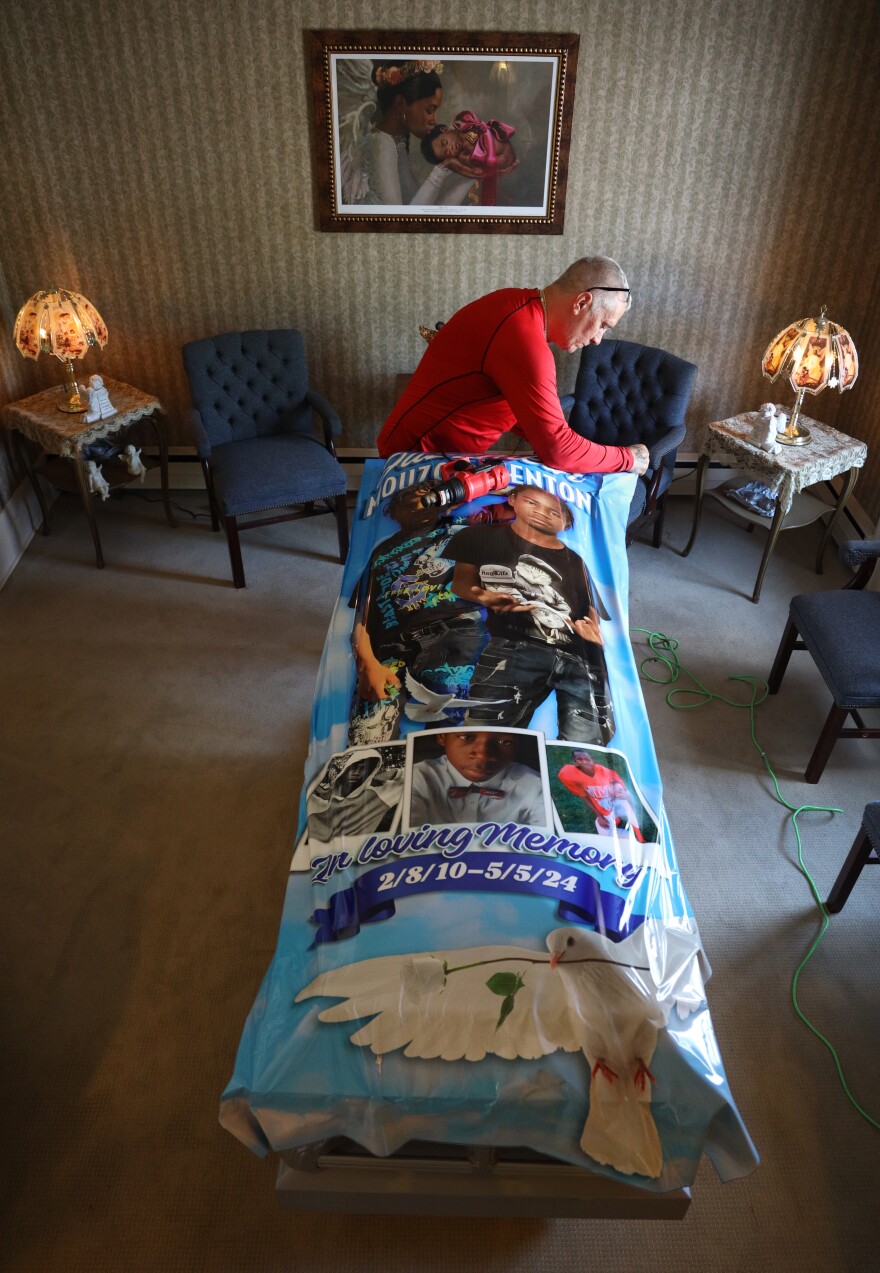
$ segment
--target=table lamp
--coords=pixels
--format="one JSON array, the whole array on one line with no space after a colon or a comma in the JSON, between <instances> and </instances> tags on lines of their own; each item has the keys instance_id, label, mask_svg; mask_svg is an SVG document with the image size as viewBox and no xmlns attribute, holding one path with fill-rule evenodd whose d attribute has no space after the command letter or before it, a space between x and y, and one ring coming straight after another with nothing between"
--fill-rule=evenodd
<instances>
[{"instance_id":1,"label":"table lamp","mask_svg":"<svg viewBox=\"0 0 880 1273\"><path fill-rule=\"evenodd\" d=\"M806 318L787 327L770 342L762 358L762 373L773 382L781 375L787 377L796 395L794 407L786 429L777 433L777 441L791 445L804 445L810 441L810 431L798 423L805 391L815 395L826 387L837 388L841 392L852 387L858 375L858 359L851 337L845 329L827 319L824 305L818 319Z\"/></svg>"},{"instance_id":2,"label":"table lamp","mask_svg":"<svg viewBox=\"0 0 880 1273\"><path fill-rule=\"evenodd\" d=\"M53 354L64 362L67 375L65 399L57 404L59 410L70 413L84 412L89 405L80 393L74 373L73 360L82 358L90 346L106 347L108 337L106 325L92 304L79 293L54 287L36 292L19 310L14 326L13 339L23 356L36 359L42 351Z\"/></svg>"}]
</instances>

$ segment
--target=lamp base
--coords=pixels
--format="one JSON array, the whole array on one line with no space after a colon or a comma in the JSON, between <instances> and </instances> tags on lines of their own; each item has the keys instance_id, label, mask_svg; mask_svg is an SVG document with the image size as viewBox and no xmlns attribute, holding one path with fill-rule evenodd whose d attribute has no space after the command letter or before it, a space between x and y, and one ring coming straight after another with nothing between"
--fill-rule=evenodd
<instances>
[{"instance_id":1,"label":"lamp base","mask_svg":"<svg viewBox=\"0 0 880 1273\"><path fill-rule=\"evenodd\" d=\"M776 437L776 441L783 444L796 446L809 444L811 437L811 432L807 429L803 428L797 424L795 428L790 434L787 430L777 432Z\"/></svg>"},{"instance_id":2,"label":"lamp base","mask_svg":"<svg viewBox=\"0 0 880 1273\"><path fill-rule=\"evenodd\" d=\"M809 444L811 437L811 432L800 424L801 411L805 392L804 388L800 388L797 392L793 410L785 428L777 432L776 437L777 441L786 445L799 446Z\"/></svg>"},{"instance_id":3,"label":"lamp base","mask_svg":"<svg viewBox=\"0 0 880 1273\"><path fill-rule=\"evenodd\" d=\"M88 403L82 401L81 396L77 393L75 401L72 399L56 404L57 409L66 413L80 413L85 412L88 408Z\"/></svg>"},{"instance_id":4,"label":"lamp base","mask_svg":"<svg viewBox=\"0 0 880 1273\"><path fill-rule=\"evenodd\" d=\"M80 413L86 411L89 405L88 399L83 397L78 386L74 371L72 359L63 359L66 372L66 381L65 388L67 395L63 401L56 404L58 410L67 413Z\"/></svg>"}]
</instances>

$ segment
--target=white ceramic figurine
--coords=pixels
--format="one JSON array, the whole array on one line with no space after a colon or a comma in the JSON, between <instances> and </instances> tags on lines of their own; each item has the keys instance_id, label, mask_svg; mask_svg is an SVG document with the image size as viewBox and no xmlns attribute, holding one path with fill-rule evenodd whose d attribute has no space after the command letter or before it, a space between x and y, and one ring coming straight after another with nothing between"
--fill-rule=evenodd
<instances>
[{"instance_id":1,"label":"white ceramic figurine","mask_svg":"<svg viewBox=\"0 0 880 1273\"><path fill-rule=\"evenodd\" d=\"M90 492L100 494L102 501L108 498L110 489L107 481L103 476L100 466L93 460L86 461L88 487Z\"/></svg>"},{"instance_id":2,"label":"white ceramic figurine","mask_svg":"<svg viewBox=\"0 0 880 1273\"><path fill-rule=\"evenodd\" d=\"M104 385L102 377L98 375L92 375L89 380L89 387L88 391L89 405L88 410L84 418L86 423L94 423L101 419L109 418L116 414L116 410L111 403L108 392Z\"/></svg>"},{"instance_id":3,"label":"white ceramic figurine","mask_svg":"<svg viewBox=\"0 0 880 1273\"><path fill-rule=\"evenodd\" d=\"M142 484L145 478L146 470L141 458L141 453L133 444L129 444L124 449L121 456L124 460L129 474L134 477L140 477Z\"/></svg>"},{"instance_id":4,"label":"white ceramic figurine","mask_svg":"<svg viewBox=\"0 0 880 1273\"><path fill-rule=\"evenodd\" d=\"M771 403L766 403L759 407L749 440L751 444L771 454L776 454L782 449L776 438L778 424L776 413L776 407Z\"/></svg>"}]
</instances>

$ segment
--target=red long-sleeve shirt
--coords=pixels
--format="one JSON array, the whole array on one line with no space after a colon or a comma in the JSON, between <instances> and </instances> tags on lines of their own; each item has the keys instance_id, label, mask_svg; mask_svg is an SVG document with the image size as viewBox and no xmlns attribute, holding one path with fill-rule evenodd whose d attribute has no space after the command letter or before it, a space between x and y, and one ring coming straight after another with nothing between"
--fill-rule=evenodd
<instances>
[{"instance_id":1,"label":"red long-sleeve shirt","mask_svg":"<svg viewBox=\"0 0 880 1273\"><path fill-rule=\"evenodd\" d=\"M528 441L541 463L572 473L599 473L629 471L634 463L629 448L599 445L571 431L564 417L558 397L555 363L545 335L543 307L537 290L508 288L488 294L460 309L432 339L404 392L379 433L378 450L383 458L400 451L444 452L478 454L487 450L504 432L514 429Z\"/></svg>"}]
</instances>

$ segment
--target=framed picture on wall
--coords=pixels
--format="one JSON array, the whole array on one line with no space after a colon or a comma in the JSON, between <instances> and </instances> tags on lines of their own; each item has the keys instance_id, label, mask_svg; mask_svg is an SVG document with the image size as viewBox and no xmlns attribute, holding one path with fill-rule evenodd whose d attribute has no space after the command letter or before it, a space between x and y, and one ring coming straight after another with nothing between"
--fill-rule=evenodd
<instances>
[{"instance_id":1,"label":"framed picture on wall","mask_svg":"<svg viewBox=\"0 0 880 1273\"><path fill-rule=\"evenodd\" d=\"M330 231L563 233L570 138L579 38L572 34L506 34L479 32L313 30L306 32L314 101L317 221L320 229Z\"/></svg>"}]
</instances>

